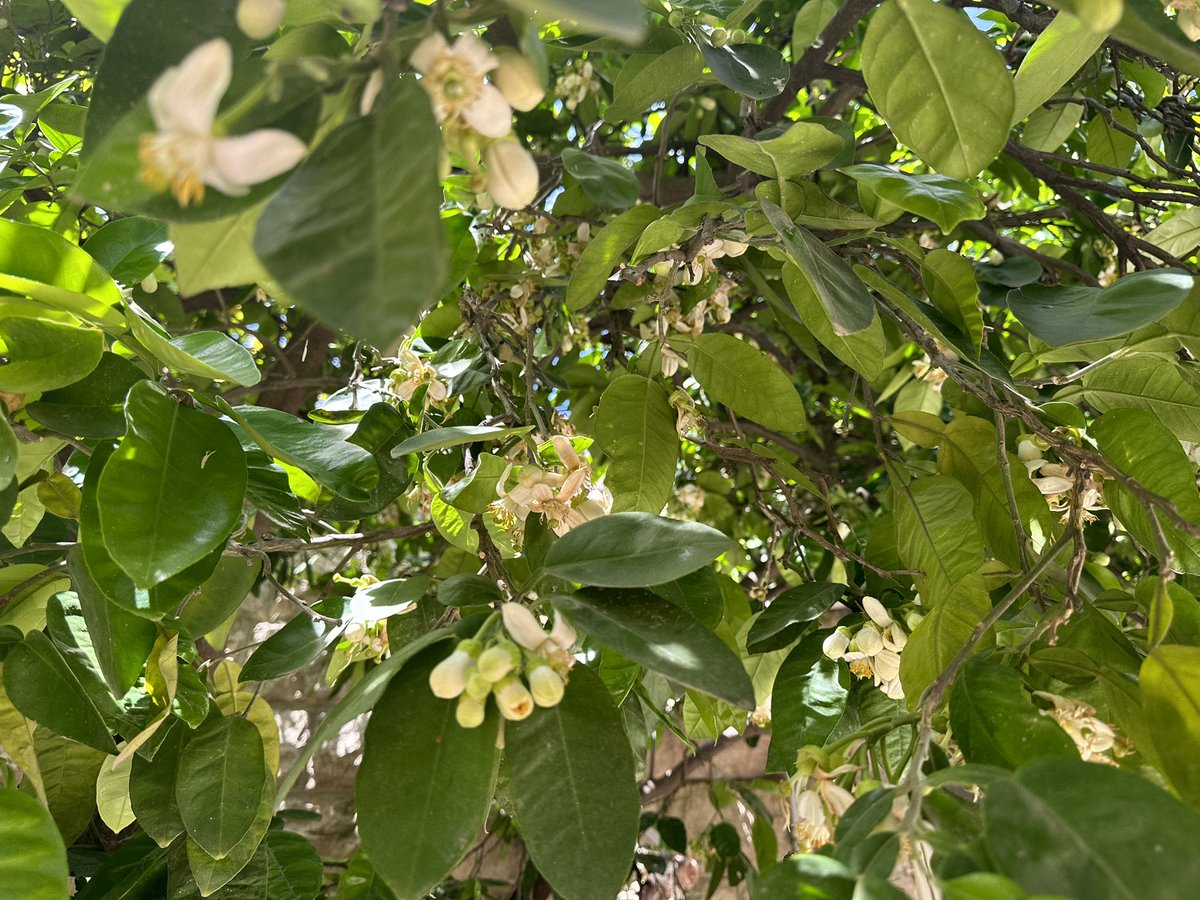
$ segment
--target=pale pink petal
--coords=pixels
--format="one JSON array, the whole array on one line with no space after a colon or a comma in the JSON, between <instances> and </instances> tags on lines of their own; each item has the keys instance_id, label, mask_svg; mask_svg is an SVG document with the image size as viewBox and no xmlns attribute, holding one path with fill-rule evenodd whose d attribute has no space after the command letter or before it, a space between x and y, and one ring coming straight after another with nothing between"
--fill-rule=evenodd
<instances>
[{"instance_id":1,"label":"pale pink petal","mask_svg":"<svg viewBox=\"0 0 1200 900\"><path fill-rule=\"evenodd\" d=\"M499 90L490 85L484 85L474 103L463 111L463 117L470 126L484 136L495 138L503 137L510 133L512 112L511 108Z\"/></svg>"},{"instance_id":2,"label":"pale pink petal","mask_svg":"<svg viewBox=\"0 0 1200 900\"><path fill-rule=\"evenodd\" d=\"M425 74L431 70L440 57L448 53L450 49L448 44L442 35L438 33L432 33L420 42L409 57L409 63L418 72Z\"/></svg>"},{"instance_id":3,"label":"pale pink petal","mask_svg":"<svg viewBox=\"0 0 1200 900\"><path fill-rule=\"evenodd\" d=\"M473 33L467 32L459 36L451 51L455 56L461 59L481 75L493 70L499 63L498 59L492 54L488 45Z\"/></svg>"},{"instance_id":4,"label":"pale pink petal","mask_svg":"<svg viewBox=\"0 0 1200 900\"><path fill-rule=\"evenodd\" d=\"M157 128L161 131L182 131L205 135L211 132L218 106L229 85L232 72L232 50L228 42L219 37L197 46L179 64L164 71L155 82L148 93L148 103Z\"/></svg>"},{"instance_id":5,"label":"pale pink petal","mask_svg":"<svg viewBox=\"0 0 1200 900\"><path fill-rule=\"evenodd\" d=\"M248 187L268 180L293 168L303 157L306 150L306 144L291 133L277 129L262 129L243 135L221 139L214 142L212 166L204 180L221 191L236 196L245 192Z\"/></svg>"}]
</instances>

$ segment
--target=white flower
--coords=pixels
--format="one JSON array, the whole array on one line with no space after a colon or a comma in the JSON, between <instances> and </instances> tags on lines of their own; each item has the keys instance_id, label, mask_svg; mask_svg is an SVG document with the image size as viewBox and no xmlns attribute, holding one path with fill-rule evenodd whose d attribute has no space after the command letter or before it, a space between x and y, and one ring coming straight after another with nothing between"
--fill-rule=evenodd
<instances>
[{"instance_id":1,"label":"white flower","mask_svg":"<svg viewBox=\"0 0 1200 900\"><path fill-rule=\"evenodd\" d=\"M1028 462L1042 458L1043 452L1031 439L1024 439L1019 442L1017 453L1019 459L1023 462Z\"/></svg>"},{"instance_id":2,"label":"white flower","mask_svg":"<svg viewBox=\"0 0 1200 900\"><path fill-rule=\"evenodd\" d=\"M498 61L484 42L471 32L461 34L452 46L439 33L433 33L422 40L410 57L410 63L422 76L421 83L429 94L437 119L443 122L459 120L468 127L487 137L500 138L511 131L511 107L500 90L485 81L485 76L498 66Z\"/></svg>"},{"instance_id":3,"label":"white flower","mask_svg":"<svg viewBox=\"0 0 1200 900\"><path fill-rule=\"evenodd\" d=\"M893 621L889 612L877 598L870 596L863 596L862 603L864 610L875 624L884 629L891 625Z\"/></svg>"},{"instance_id":4,"label":"white flower","mask_svg":"<svg viewBox=\"0 0 1200 900\"><path fill-rule=\"evenodd\" d=\"M411 349L405 348L400 352L399 365L393 372L390 379L392 391L406 403L410 401L420 386L427 385L425 397L427 402L440 403L448 397L448 386L438 378L436 370L419 357Z\"/></svg>"},{"instance_id":5,"label":"white flower","mask_svg":"<svg viewBox=\"0 0 1200 900\"><path fill-rule=\"evenodd\" d=\"M491 144L483 149L483 158L487 181L487 191L498 206L514 210L522 209L528 206L537 198L540 176L536 162L526 149L515 140L503 140Z\"/></svg>"},{"instance_id":6,"label":"white flower","mask_svg":"<svg viewBox=\"0 0 1200 900\"><path fill-rule=\"evenodd\" d=\"M822 646L823 654L832 659L837 660L844 657L850 645L851 638L847 628L838 628L825 638Z\"/></svg>"},{"instance_id":7,"label":"white flower","mask_svg":"<svg viewBox=\"0 0 1200 900\"><path fill-rule=\"evenodd\" d=\"M499 62L491 78L512 107L522 111L529 111L535 108L545 95L545 90L532 63L524 55L507 49L498 50Z\"/></svg>"},{"instance_id":8,"label":"white flower","mask_svg":"<svg viewBox=\"0 0 1200 900\"><path fill-rule=\"evenodd\" d=\"M431 691L437 697L444 699L454 699L465 691L468 672L474 665L474 656L462 649L457 649L431 670L429 679Z\"/></svg>"},{"instance_id":9,"label":"white flower","mask_svg":"<svg viewBox=\"0 0 1200 900\"><path fill-rule=\"evenodd\" d=\"M164 71L149 90L148 102L157 131L141 137L139 150L140 178L157 191L169 189L182 206L203 201L206 184L230 196L243 196L252 185L264 182L293 168L302 158L307 146L296 136L280 129L261 129L230 137L218 137L214 132L217 108L230 83L232 72L232 50L228 42L218 37L197 47L179 64Z\"/></svg>"},{"instance_id":10,"label":"white flower","mask_svg":"<svg viewBox=\"0 0 1200 900\"><path fill-rule=\"evenodd\" d=\"M480 675L489 682L495 683L500 681L508 675L520 662L520 652L514 645L507 641L503 641L483 651L477 662L477 668Z\"/></svg>"},{"instance_id":11,"label":"white flower","mask_svg":"<svg viewBox=\"0 0 1200 900\"><path fill-rule=\"evenodd\" d=\"M286 11L286 0L240 0L236 13L236 21L239 29L251 39L262 40L270 37L276 33L280 27Z\"/></svg>"},{"instance_id":12,"label":"white flower","mask_svg":"<svg viewBox=\"0 0 1200 900\"><path fill-rule=\"evenodd\" d=\"M549 665L539 665L530 670L527 675L531 694L536 705L543 707L553 707L561 701L564 695L565 685L562 676Z\"/></svg>"},{"instance_id":13,"label":"white flower","mask_svg":"<svg viewBox=\"0 0 1200 900\"><path fill-rule=\"evenodd\" d=\"M1061 695L1038 691L1034 695L1053 702L1053 710L1041 710L1042 714L1051 716L1074 742L1083 760L1113 764L1110 758L1103 755L1113 749L1118 741L1113 727L1096 717L1096 710L1088 704Z\"/></svg>"},{"instance_id":14,"label":"white flower","mask_svg":"<svg viewBox=\"0 0 1200 900\"><path fill-rule=\"evenodd\" d=\"M797 794L795 800L796 820L793 825L798 844L805 852L811 852L832 841L837 823L854 802L855 796L835 782L833 778L857 770L851 766L840 766L827 773L818 767L814 768L808 787Z\"/></svg>"},{"instance_id":15,"label":"white flower","mask_svg":"<svg viewBox=\"0 0 1200 900\"><path fill-rule=\"evenodd\" d=\"M881 632L871 623L864 624L851 641L851 648L870 657L874 656L883 649L883 641Z\"/></svg>"},{"instance_id":16,"label":"white flower","mask_svg":"<svg viewBox=\"0 0 1200 900\"><path fill-rule=\"evenodd\" d=\"M529 689L515 675L510 677L496 685L494 693L501 714L505 719L517 721L527 718L533 711L535 704Z\"/></svg>"}]
</instances>

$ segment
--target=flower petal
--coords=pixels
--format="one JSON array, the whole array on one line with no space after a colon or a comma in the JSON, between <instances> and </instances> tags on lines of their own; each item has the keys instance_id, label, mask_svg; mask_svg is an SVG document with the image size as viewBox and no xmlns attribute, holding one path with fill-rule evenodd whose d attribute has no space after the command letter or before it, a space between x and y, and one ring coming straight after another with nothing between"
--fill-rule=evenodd
<instances>
[{"instance_id":1,"label":"flower petal","mask_svg":"<svg viewBox=\"0 0 1200 900\"><path fill-rule=\"evenodd\" d=\"M211 132L219 104L229 85L232 73L232 50L230 44L222 38L215 38L196 47L177 65L164 71L150 88L148 101L153 118L159 131L182 131L205 135Z\"/></svg>"},{"instance_id":2,"label":"flower petal","mask_svg":"<svg viewBox=\"0 0 1200 900\"><path fill-rule=\"evenodd\" d=\"M420 73L425 74L431 70L440 57L450 52L449 44L441 34L434 32L425 37L417 46L409 57L409 64Z\"/></svg>"},{"instance_id":3,"label":"flower petal","mask_svg":"<svg viewBox=\"0 0 1200 900\"><path fill-rule=\"evenodd\" d=\"M204 180L219 190L235 196L246 192L248 187L268 180L293 168L303 157L306 150L306 144L291 133L278 129L261 129L242 135L220 139L214 142L212 165Z\"/></svg>"},{"instance_id":4,"label":"flower petal","mask_svg":"<svg viewBox=\"0 0 1200 900\"><path fill-rule=\"evenodd\" d=\"M450 52L454 55L468 64L481 76L495 68L499 64L499 60L492 54L489 46L472 32L465 32L459 36Z\"/></svg>"},{"instance_id":5,"label":"flower petal","mask_svg":"<svg viewBox=\"0 0 1200 900\"><path fill-rule=\"evenodd\" d=\"M505 137L511 130L512 109L498 89L490 85L483 85L478 98L462 112L463 117L470 126L484 136L495 138Z\"/></svg>"}]
</instances>

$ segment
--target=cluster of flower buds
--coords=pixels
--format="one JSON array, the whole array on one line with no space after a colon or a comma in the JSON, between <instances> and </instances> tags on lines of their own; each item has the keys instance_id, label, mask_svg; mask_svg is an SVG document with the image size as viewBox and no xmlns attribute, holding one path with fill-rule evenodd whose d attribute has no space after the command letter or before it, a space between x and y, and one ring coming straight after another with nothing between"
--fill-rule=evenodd
<instances>
[{"instance_id":1,"label":"cluster of flower buds","mask_svg":"<svg viewBox=\"0 0 1200 900\"><path fill-rule=\"evenodd\" d=\"M562 100L567 110L572 113L590 96L599 92L601 87L599 79L595 75L592 64L585 59L577 60L572 59L567 62L563 73L556 82L554 92L555 97Z\"/></svg>"},{"instance_id":2,"label":"cluster of flower buds","mask_svg":"<svg viewBox=\"0 0 1200 900\"><path fill-rule=\"evenodd\" d=\"M445 699L457 699L456 718L461 727L476 728L484 721L488 696L494 696L500 714L507 720L522 720L531 715L535 707L553 707L562 700L568 672L574 662L572 650L576 641L576 632L560 614L556 616L551 630L547 632L534 614L520 603L508 602L500 607L506 637L499 637L486 644L477 638L461 641L450 655L433 669L430 675L430 687L435 696Z\"/></svg>"},{"instance_id":3,"label":"cluster of flower buds","mask_svg":"<svg viewBox=\"0 0 1200 900\"><path fill-rule=\"evenodd\" d=\"M851 673L860 678L872 678L874 682L890 699L903 699L904 693L899 677L900 655L907 641L908 634L877 598L864 596L862 603L869 619L855 630L841 625L824 640L823 649L825 655L834 660L847 660ZM914 612L905 621L913 629L920 620L920 614Z\"/></svg>"},{"instance_id":4,"label":"cluster of flower buds","mask_svg":"<svg viewBox=\"0 0 1200 900\"><path fill-rule=\"evenodd\" d=\"M448 148L459 155L470 170L480 173L490 199L503 208L522 209L536 198L539 180L538 168L531 154L511 135L513 110L531 111L546 94L534 66L527 58L509 48L495 51L471 31L460 34L452 44L436 31L423 39L413 51L409 62L421 75Z\"/></svg>"},{"instance_id":5,"label":"cluster of flower buds","mask_svg":"<svg viewBox=\"0 0 1200 900\"><path fill-rule=\"evenodd\" d=\"M541 515L559 536L583 522L605 515L611 510L612 500L611 494L604 485L590 482L591 468L577 453L569 438L563 435L555 435L552 440L555 451L565 468L563 472L551 471L532 464L521 467L517 475L517 484L508 488L509 471L505 472L497 485L499 500L492 504L491 509L496 521L514 536L522 534L524 522L530 513Z\"/></svg>"},{"instance_id":6,"label":"cluster of flower buds","mask_svg":"<svg viewBox=\"0 0 1200 900\"><path fill-rule=\"evenodd\" d=\"M390 655L386 619L372 621L364 620L351 621L342 634L331 655L326 674L326 682L332 684L343 671L355 662L370 660L378 661Z\"/></svg>"},{"instance_id":7,"label":"cluster of flower buds","mask_svg":"<svg viewBox=\"0 0 1200 900\"><path fill-rule=\"evenodd\" d=\"M1020 441L1018 445L1018 456L1024 465L1032 482L1046 498L1052 510L1063 513L1065 517L1069 511L1075 487L1075 479L1071 470L1065 464L1048 460L1044 457L1050 445L1036 436ZM1094 521L1093 511L1105 509L1101 481L1089 472L1079 495L1078 501L1084 512L1084 521Z\"/></svg>"}]
</instances>

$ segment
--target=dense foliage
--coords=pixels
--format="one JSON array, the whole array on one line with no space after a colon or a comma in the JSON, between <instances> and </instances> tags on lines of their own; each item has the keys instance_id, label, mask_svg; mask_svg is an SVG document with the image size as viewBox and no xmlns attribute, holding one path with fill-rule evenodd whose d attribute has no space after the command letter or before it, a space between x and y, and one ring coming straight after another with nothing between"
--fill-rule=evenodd
<instances>
[{"instance_id":1,"label":"dense foliage","mask_svg":"<svg viewBox=\"0 0 1200 900\"><path fill-rule=\"evenodd\" d=\"M0 896L26 898L458 897L669 898L733 890L759 898L1169 898L1200 896L1200 367L1198 87L1200 10L1192 0L1055 0L1053 8L1017 0L438 0L2 0L0 128L0 669ZM369 711L355 801L361 852L325 860L290 824L288 794L317 748ZM713 804L746 813L690 832L660 802L683 782L654 770L655 751L673 743L710 758L730 745L758 747L761 770L710 783ZM336 691L337 703L282 772L278 726L261 685L311 667ZM459 864L484 831L525 850L516 883L486 881ZM249 595L279 597L295 617L251 647L229 640L231 624Z\"/></svg>"}]
</instances>

